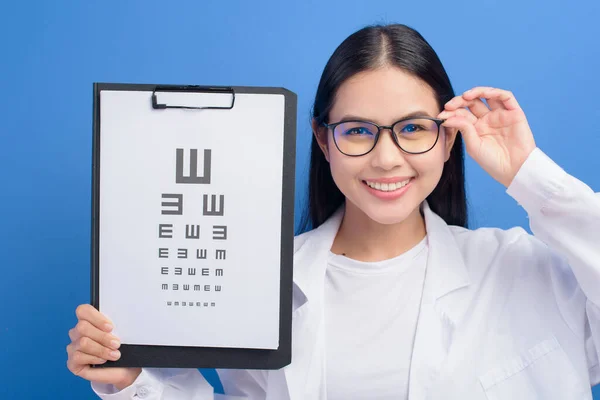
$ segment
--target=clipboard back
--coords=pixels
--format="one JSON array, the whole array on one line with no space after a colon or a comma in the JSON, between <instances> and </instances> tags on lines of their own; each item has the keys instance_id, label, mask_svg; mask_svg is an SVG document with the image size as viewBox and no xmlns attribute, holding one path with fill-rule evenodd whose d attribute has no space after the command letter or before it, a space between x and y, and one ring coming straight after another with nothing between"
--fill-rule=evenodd
<instances>
[{"instance_id":1,"label":"clipboard back","mask_svg":"<svg viewBox=\"0 0 600 400\"><path fill-rule=\"evenodd\" d=\"M99 311L108 310L117 316L115 335L123 327L132 340L123 340L121 359L101 366L186 368L277 369L291 363L291 327L296 115L297 101L295 94L284 88L94 83L93 109L91 302ZM171 325L151 328L150 316ZM277 307L272 304L276 293Z\"/></svg>"}]
</instances>

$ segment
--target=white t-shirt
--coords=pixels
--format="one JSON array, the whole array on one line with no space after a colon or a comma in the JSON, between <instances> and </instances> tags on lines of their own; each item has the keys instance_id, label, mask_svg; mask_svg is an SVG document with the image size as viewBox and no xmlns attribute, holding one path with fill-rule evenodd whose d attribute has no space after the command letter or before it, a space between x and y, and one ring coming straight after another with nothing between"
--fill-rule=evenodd
<instances>
[{"instance_id":1,"label":"white t-shirt","mask_svg":"<svg viewBox=\"0 0 600 400\"><path fill-rule=\"evenodd\" d=\"M410 363L424 280L428 250L427 237L416 246L398 257L380 262L361 262L330 252L326 275L325 294L327 393L329 400L392 399L407 399Z\"/></svg>"}]
</instances>

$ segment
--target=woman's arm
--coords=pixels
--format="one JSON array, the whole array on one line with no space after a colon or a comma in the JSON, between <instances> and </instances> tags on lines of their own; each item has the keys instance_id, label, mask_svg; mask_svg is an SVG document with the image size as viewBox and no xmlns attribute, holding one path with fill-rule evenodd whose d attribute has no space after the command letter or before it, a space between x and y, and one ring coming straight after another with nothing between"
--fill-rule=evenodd
<instances>
[{"instance_id":1,"label":"woman's arm","mask_svg":"<svg viewBox=\"0 0 600 400\"><path fill-rule=\"evenodd\" d=\"M567 173L537 148L527 160L507 190L508 194L512 197L527 211L531 229L535 236L566 259L586 296L591 302L600 307L600 193L596 193L585 184Z\"/></svg>"},{"instance_id":2,"label":"woman's arm","mask_svg":"<svg viewBox=\"0 0 600 400\"><path fill-rule=\"evenodd\" d=\"M525 115L511 92L491 87L477 87L454 98L445 104L445 110L437 116L446 120L443 125L450 135L462 132L468 154L488 173L507 188L507 192L525 208L529 215L531 228L535 236L546 244L552 251L547 265L550 273L557 284L554 288L555 297L567 322L576 314L585 312L585 326L577 327L584 341L592 385L600 381L600 251L600 195L595 193L587 185L568 174L537 148ZM562 279L570 270L575 278L571 290L563 290L566 284ZM575 297L584 301L574 301ZM482 100L487 99L487 105Z\"/></svg>"},{"instance_id":3,"label":"woman's arm","mask_svg":"<svg viewBox=\"0 0 600 400\"><path fill-rule=\"evenodd\" d=\"M553 255L548 267L553 281L560 283L556 286L565 286L563 269L570 269L575 277L578 286L565 290L554 290L557 302L563 311L563 316L567 322L578 321L577 315L581 312L585 313L585 326L574 327L574 331L581 331L587 356L591 385L600 384L600 193L594 193L592 189L563 170L537 148L527 160L506 192L520 203L528 213L532 233L552 250ZM584 311L574 310L573 305L582 303L573 299L581 296L581 291L586 298Z\"/></svg>"}]
</instances>

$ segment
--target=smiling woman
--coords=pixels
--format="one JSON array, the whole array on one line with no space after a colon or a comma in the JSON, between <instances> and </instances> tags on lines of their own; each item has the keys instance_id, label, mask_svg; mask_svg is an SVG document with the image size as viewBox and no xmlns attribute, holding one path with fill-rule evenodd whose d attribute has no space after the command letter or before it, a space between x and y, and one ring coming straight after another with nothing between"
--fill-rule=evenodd
<instances>
[{"instance_id":1,"label":"smiling woman","mask_svg":"<svg viewBox=\"0 0 600 400\"><path fill-rule=\"evenodd\" d=\"M437 186L456 137L456 130L439 129L438 121L425 120L418 125L414 123L408 125L409 130L421 129L420 137L413 139L405 138L415 133L407 133L402 120L416 111L423 117L432 118L440 113L440 108L431 89L421 81L398 67L386 65L354 75L339 87L334 105L329 113L329 121L344 121L348 115L361 115L364 120L395 127L390 136L381 130L370 136L374 138L361 150L349 143L357 144L358 140L336 133L347 124L335 125L333 130L321 128L315 124L316 137L327 161L336 187L342 192L346 200L345 221L348 225L357 226L368 220L385 225L390 229L390 240L406 244L397 248L399 254L422 239L421 235L407 241L408 233L394 225L404 221L411 231L418 225L423 223L418 207ZM403 183L399 189L393 192L385 191L368 186L367 182L378 183ZM343 149L358 150L359 157L349 157L341 150L335 152L334 141ZM409 154L398 149L408 142L421 147L413 147L419 154ZM441 135L439 145L433 146ZM459 180L455 185L465 185ZM321 157L315 153L312 157Z\"/></svg>"},{"instance_id":2,"label":"smiling woman","mask_svg":"<svg viewBox=\"0 0 600 400\"><path fill-rule=\"evenodd\" d=\"M347 196L343 196L334 178L334 164L330 172L327 158L329 139L326 128L332 132L332 138L341 153L348 155L363 155L372 150L379 140L388 141L381 137L382 130L371 124L368 130L373 132L371 146L362 145L360 150L348 144L349 140L338 140L343 128L335 123L354 120L378 124L402 124L402 119L416 117L428 117L433 119L423 123L430 135L421 135L418 143L411 144L407 134L402 134L402 127L396 125L390 136L393 142L408 156L414 153L426 153L435 148L432 154L422 157L416 157L416 161L439 157L440 152L448 162L445 168L438 162L431 172L436 171L441 175L429 181L429 203L431 208L451 225L467 226L467 211L464 184L463 150L461 137L454 131L446 133L435 118L454 94L450 81L436 53L419 33L403 25L392 25L360 30L349 36L336 50L325 67L316 95L313 111L313 130L315 134L311 149L309 196L309 208L304 220L304 230L320 225L339 207ZM441 134L444 146L436 146ZM386 154L371 155L371 160L382 156ZM383 144L377 147L383 150L388 147ZM404 220L405 216L396 216ZM424 185L423 178L419 184ZM399 152L395 151L394 158Z\"/></svg>"},{"instance_id":3,"label":"smiling woman","mask_svg":"<svg viewBox=\"0 0 600 400\"><path fill-rule=\"evenodd\" d=\"M218 370L227 399L475 399L591 399L591 385L600 382L600 250L596 244L600 233L600 196L579 180L564 171L537 147L524 113L511 91L479 86L456 97L437 54L419 33L405 25L370 26L351 35L337 48L325 67L315 98L306 232L295 238L292 346L292 363L281 370ZM147 399L215 398L212 389L197 370L93 369L89 365L106 362L118 345L105 316L89 306L81 306L68 350L70 371L93 382L94 391L104 399ZM469 155L527 211L535 237L518 228L467 230L462 138Z\"/></svg>"}]
</instances>

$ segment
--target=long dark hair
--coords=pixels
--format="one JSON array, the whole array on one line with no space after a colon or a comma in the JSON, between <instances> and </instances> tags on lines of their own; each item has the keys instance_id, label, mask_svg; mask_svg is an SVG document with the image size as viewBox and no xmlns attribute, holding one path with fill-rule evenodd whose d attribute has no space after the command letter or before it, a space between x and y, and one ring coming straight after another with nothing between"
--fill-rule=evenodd
<instances>
[{"instance_id":1,"label":"long dark hair","mask_svg":"<svg viewBox=\"0 0 600 400\"><path fill-rule=\"evenodd\" d=\"M334 52L325 67L317 91L313 108L312 117L317 124L328 122L329 113L333 105L336 92L342 83L358 73L386 65L396 66L427 83L434 91L440 110L444 104L455 96L448 76L436 53L429 44L416 30L401 24L368 26L354 33L342 42ZM457 134L449 159L445 164L440 181L427 200L431 210L444 219L447 224L467 227L467 209L464 176L464 153L461 135ZM329 165L313 134L311 149L309 180L309 197L300 232L318 227L344 203L344 196L334 182Z\"/></svg>"}]
</instances>

